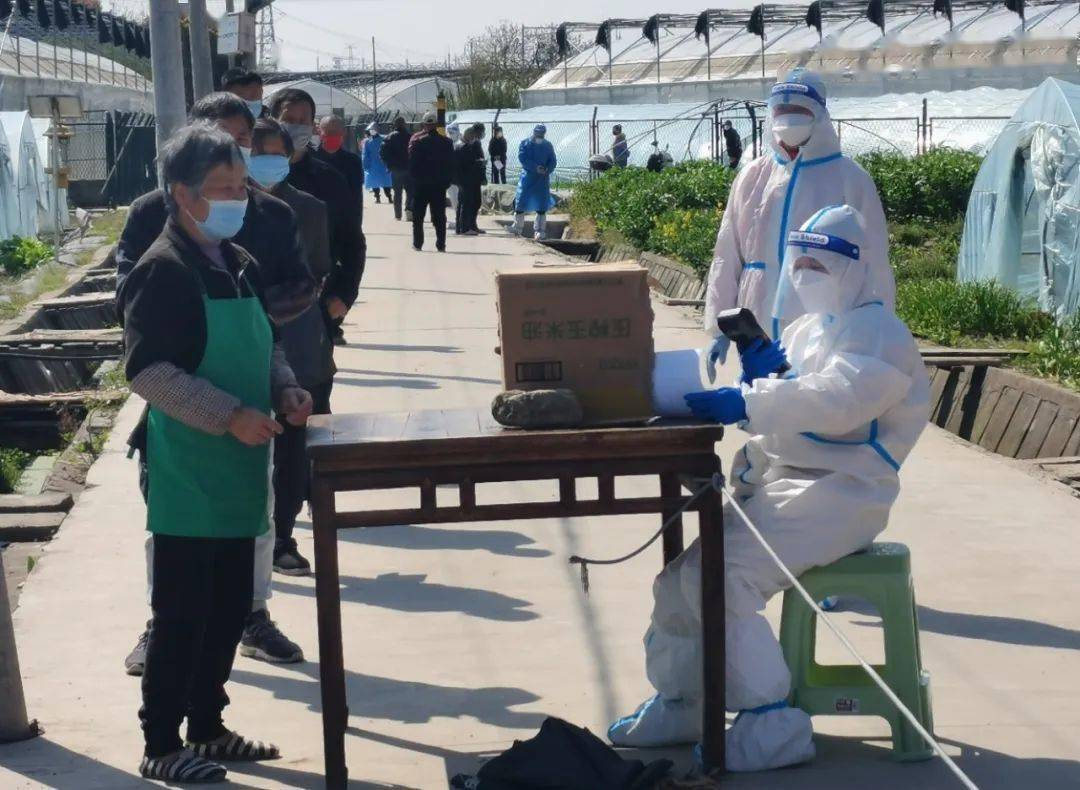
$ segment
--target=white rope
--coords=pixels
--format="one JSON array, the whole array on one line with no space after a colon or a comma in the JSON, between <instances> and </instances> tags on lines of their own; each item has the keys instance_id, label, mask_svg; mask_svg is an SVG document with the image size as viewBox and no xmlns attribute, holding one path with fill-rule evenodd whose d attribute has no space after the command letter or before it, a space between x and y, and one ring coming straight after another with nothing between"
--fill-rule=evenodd
<instances>
[{"instance_id":1,"label":"white rope","mask_svg":"<svg viewBox=\"0 0 1080 790\"><path fill-rule=\"evenodd\" d=\"M774 551L738 504L730 491L723 489L729 503L742 520L747 528L817 616L840 641L876 684L925 741L930 744L949 769L968 790L979 790L976 784L961 770L911 712L888 686L868 662L864 660L852 644L818 605Z\"/></svg>"}]
</instances>

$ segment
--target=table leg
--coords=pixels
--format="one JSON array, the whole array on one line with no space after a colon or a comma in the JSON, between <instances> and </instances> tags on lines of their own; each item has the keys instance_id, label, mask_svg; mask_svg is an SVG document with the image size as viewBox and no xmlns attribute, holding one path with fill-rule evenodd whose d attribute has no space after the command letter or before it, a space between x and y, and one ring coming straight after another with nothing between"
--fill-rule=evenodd
<instances>
[{"instance_id":1,"label":"table leg","mask_svg":"<svg viewBox=\"0 0 1080 790\"><path fill-rule=\"evenodd\" d=\"M722 499L719 492L713 490L704 494L699 516L700 527L704 677L703 748L705 764L712 769L723 770L725 765L724 747L726 722L725 717L726 701L725 692L726 670L725 639L725 574Z\"/></svg>"},{"instance_id":2,"label":"table leg","mask_svg":"<svg viewBox=\"0 0 1080 790\"><path fill-rule=\"evenodd\" d=\"M325 786L334 790L347 787L347 772L344 741L347 722L346 690L343 657L337 535L332 521L334 493L317 478L312 482L312 517L314 537L318 634L319 640L320 681L324 740Z\"/></svg>"},{"instance_id":3,"label":"table leg","mask_svg":"<svg viewBox=\"0 0 1080 790\"><path fill-rule=\"evenodd\" d=\"M663 548L663 561L665 566L681 554L684 549L683 526L681 514L664 532L662 540ZM678 475L671 473L661 474L661 496L666 499L676 499L680 496L682 488ZM662 514L662 524L666 522L677 511L677 507L666 508Z\"/></svg>"}]
</instances>

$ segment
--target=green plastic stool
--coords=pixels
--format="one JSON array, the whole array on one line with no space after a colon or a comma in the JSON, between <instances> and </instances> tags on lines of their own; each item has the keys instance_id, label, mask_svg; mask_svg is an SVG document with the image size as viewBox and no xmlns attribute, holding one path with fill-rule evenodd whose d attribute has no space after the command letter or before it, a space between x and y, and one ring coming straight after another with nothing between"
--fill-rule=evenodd
<instances>
[{"instance_id":1,"label":"green plastic stool","mask_svg":"<svg viewBox=\"0 0 1080 790\"><path fill-rule=\"evenodd\" d=\"M929 733L933 734L929 676L922 668L918 625L908 547L897 543L875 543L866 551L850 555L826 566L809 570L799 580L816 602L831 596L852 596L871 602L882 616L886 665L873 667ZM883 716L891 726L894 758L905 762L932 758L933 750L902 715L859 665L819 665L815 660L817 616L793 588L784 595L779 641L792 676L791 704L811 715Z\"/></svg>"}]
</instances>

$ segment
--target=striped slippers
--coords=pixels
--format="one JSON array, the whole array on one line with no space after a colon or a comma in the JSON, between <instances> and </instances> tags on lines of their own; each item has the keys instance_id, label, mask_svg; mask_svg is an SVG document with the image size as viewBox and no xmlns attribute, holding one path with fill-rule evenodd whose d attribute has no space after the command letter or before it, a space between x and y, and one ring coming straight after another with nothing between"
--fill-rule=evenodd
<instances>
[{"instance_id":1,"label":"striped slippers","mask_svg":"<svg viewBox=\"0 0 1080 790\"><path fill-rule=\"evenodd\" d=\"M237 761L250 762L276 759L281 755L278 747L272 744L250 740L233 731L229 731L215 740L203 743L188 742L187 747L197 756L208 760L225 761Z\"/></svg>"},{"instance_id":2,"label":"striped slippers","mask_svg":"<svg viewBox=\"0 0 1080 790\"><path fill-rule=\"evenodd\" d=\"M159 758L143 757L139 770L142 777L149 780L195 784L207 784L225 782L227 771L223 766L195 754L189 749L184 749L176 753Z\"/></svg>"}]
</instances>

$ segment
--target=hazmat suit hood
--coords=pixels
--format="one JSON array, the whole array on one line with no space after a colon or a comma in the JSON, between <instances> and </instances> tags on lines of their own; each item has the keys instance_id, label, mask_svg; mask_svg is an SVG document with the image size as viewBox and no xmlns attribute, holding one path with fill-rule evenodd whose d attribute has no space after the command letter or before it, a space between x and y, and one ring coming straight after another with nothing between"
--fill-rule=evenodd
<instances>
[{"instance_id":1,"label":"hazmat suit hood","mask_svg":"<svg viewBox=\"0 0 1080 790\"><path fill-rule=\"evenodd\" d=\"M867 304L885 302L885 296L870 273L888 262L873 260L875 253L872 245L866 245L866 229L864 219L855 208L846 205L824 207L801 227L788 234L782 277L778 302L785 313L822 313L838 315ZM803 257L813 258L827 269L827 275L805 269L797 269L796 262Z\"/></svg>"},{"instance_id":2,"label":"hazmat suit hood","mask_svg":"<svg viewBox=\"0 0 1080 790\"><path fill-rule=\"evenodd\" d=\"M840 153L840 141L833 126L827 107L827 91L824 81L814 72L797 67L771 88L765 127L765 136L780 162L785 163L794 161L781 145L772 110L779 105L791 104L809 111L813 115L806 127L807 139L799 147L799 157L805 162Z\"/></svg>"}]
</instances>

